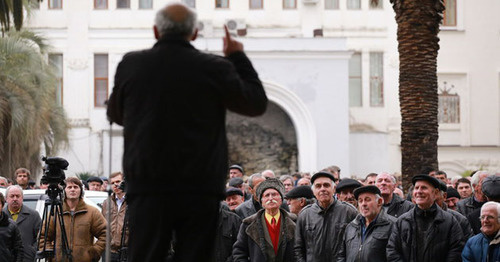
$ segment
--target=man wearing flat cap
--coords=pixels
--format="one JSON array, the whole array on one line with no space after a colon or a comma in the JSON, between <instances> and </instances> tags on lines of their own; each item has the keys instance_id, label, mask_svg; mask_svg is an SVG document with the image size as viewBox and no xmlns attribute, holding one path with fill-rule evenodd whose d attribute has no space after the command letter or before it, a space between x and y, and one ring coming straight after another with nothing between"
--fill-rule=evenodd
<instances>
[{"instance_id":1,"label":"man wearing flat cap","mask_svg":"<svg viewBox=\"0 0 500 262\"><path fill-rule=\"evenodd\" d=\"M235 262L246 261L258 262L277 261L295 261L293 254L293 250L295 226L294 220L296 216L280 208L283 201L284 193L284 186L281 181L275 178L268 178L259 185L257 189L257 196L263 208L253 215L244 219L240 228L236 242L233 248L233 258Z\"/></svg>"},{"instance_id":2,"label":"man wearing flat cap","mask_svg":"<svg viewBox=\"0 0 500 262\"><path fill-rule=\"evenodd\" d=\"M451 187L447 187L446 192L446 194L447 196L445 201L447 206L449 209L457 211L457 204L459 200L460 202L461 197L459 193L455 188Z\"/></svg>"},{"instance_id":3,"label":"man wearing flat cap","mask_svg":"<svg viewBox=\"0 0 500 262\"><path fill-rule=\"evenodd\" d=\"M370 185L357 188L353 192L358 204L358 209L360 213L354 220L350 222L346 228L344 236L344 240L341 246L337 262L358 261L386 262L386 247L391 231L392 226L396 219L392 216L388 215L382 207L384 201L380 195L380 191L375 185Z\"/></svg>"},{"instance_id":4,"label":"man wearing flat cap","mask_svg":"<svg viewBox=\"0 0 500 262\"><path fill-rule=\"evenodd\" d=\"M486 201L491 201L500 202L500 176L492 175L488 175L482 182L481 189ZM466 216L470 223L474 234L479 234L481 231L481 222L479 218L481 213L481 209L476 209Z\"/></svg>"},{"instance_id":5,"label":"man wearing flat cap","mask_svg":"<svg viewBox=\"0 0 500 262\"><path fill-rule=\"evenodd\" d=\"M362 185L361 183L354 179L347 178L343 178L337 185L336 188L337 198L341 201L346 202L354 206L355 207L357 207L357 202L354 196L353 191L357 188L361 187Z\"/></svg>"},{"instance_id":6,"label":"man wearing flat cap","mask_svg":"<svg viewBox=\"0 0 500 262\"><path fill-rule=\"evenodd\" d=\"M226 197L225 201L230 210L233 211L241 204L244 202L243 194L240 189L231 187L226 189Z\"/></svg>"},{"instance_id":7,"label":"man wearing flat cap","mask_svg":"<svg viewBox=\"0 0 500 262\"><path fill-rule=\"evenodd\" d=\"M87 179L87 183L89 188L89 190L94 191L101 191L102 183L103 185L103 180L100 178L96 176L93 176Z\"/></svg>"},{"instance_id":8,"label":"man wearing flat cap","mask_svg":"<svg viewBox=\"0 0 500 262\"><path fill-rule=\"evenodd\" d=\"M231 205L227 204L232 211L227 210L221 205L219 209L219 215L215 240L214 258L210 262L228 262L233 261L232 254L233 246L236 241L238 233L241 223L241 219L238 215L233 212L234 209L231 209ZM229 194L235 194L242 197L242 196L237 194L242 192L235 188L230 188L226 190L226 196Z\"/></svg>"},{"instance_id":9,"label":"man wearing flat cap","mask_svg":"<svg viewBox=\"0 0 500 262\"><path fill-rule=\"evenodd\" d=\"M320 171L312 176L311 180L313 193L317 201L313 204L305 207L301 212L297 220L297 225L295 235L296 240L294 250L297 261L336 261L340 247L343 241L342 237L346 226L350 222L356 217L357 213L356 209L351 205L334 199L335 185L334 183L335 179L332 174L324 171Z\"/></svg>"},{"instance_id":10,"label":"man wearing flat cap","mask_svg":"<svg viewBox=\"0 0 500 262\"><path fill-rule=\"evenodd\" d=\"M417 175L412 178L412 182L414 186L413 195L416 205L413 209L404 214L399 217L393 227L392 232L387 245L387 255L388 261L424 262L445 261L461 261L461 252L464 245L463 238L463 234L458 222L451 214L443 210L435 203L439 190L439 183L437 179L428 175Z\"/></svg>"},{"instance_id":11,"label":"man wearing flat cap","mask_svg":"<svg viewBox=\"0 0 500 262\"><path fill-rule=\"evenodd\" d=\"M310 186L298 186L289 191L285 196L285 200L286 198L289 208L290 212L294 213L294 214L298 215L303 208L308 205L314 203L314 195L312 190Z\"/></svg>"},{"instance_id":12,"label":"man wearing flat cap","mask_svg":"<svg viewBox=\"0 0 500 262\"><path fill-rule=\"evenodd\" d=\"M240 177L234 177L228 180L228 186L231 187L239 189L241 192L242 190L243 196L245 201L250 199L251 198L251 194L247 193L245 187L246 189L243 179Z\"/></svg>"},{"instance_id":13,"label":"man wearing flat cap","mask_svg":"<svg viewBox=\"0 0 500 262\"><path fill-rule=\"evenodd\" d=\"M231 165L229 168L229 178L233 178L237 177L242 178L244 176L243 169L240 165L238 165L234 164L236 165Z\"/></svg>"}]
</instances>

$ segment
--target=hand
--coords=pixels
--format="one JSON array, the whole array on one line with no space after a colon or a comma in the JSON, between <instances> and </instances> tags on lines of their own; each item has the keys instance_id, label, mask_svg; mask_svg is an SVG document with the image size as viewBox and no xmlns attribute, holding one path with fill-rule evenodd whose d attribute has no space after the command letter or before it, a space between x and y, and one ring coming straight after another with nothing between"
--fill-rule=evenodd
<instances>
[{"instance_id":1,"label":"hand","mask_svg":"<svg viewBox=\"0 0 500 262\"><path fill-rule=\"evenodd\" d=\"M223 52L225 56L228 56L233 53L239 51L243 51L243 45L242 43L238 41L233 39L230 34L226 25L224 25L225 35L225 36L223 39Z\"/></svg>"}]
</instances>

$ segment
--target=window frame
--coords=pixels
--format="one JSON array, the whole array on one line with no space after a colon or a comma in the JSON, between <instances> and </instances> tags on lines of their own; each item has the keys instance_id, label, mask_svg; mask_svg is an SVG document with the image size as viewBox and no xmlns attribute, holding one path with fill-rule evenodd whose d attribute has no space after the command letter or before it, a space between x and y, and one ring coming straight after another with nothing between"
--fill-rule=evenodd
<instances>
[{"instance_id":1,"label":"window frame","mask_svg":"<svg viewBox=\"0 0 500 262\"><path fill-rule=\"evenodd\" d=\"M106 7L104 8L97 8L97 1L99 0L94 0L94 10L107 10L109 7L109 0L105 0L106 2Z\"/></svg>"},{"instance_id":2,"label":"window frame","mask_svg":"<svg viewBox=\"0 0 500 262\"><path fill-rule=\"evenodd\" d=\"M359 108L363 107L363 79L363 65L362 52L360 51L355 51L351 57L349 61L349 70L348 74L349 82L349 108ZM359 98L359 105L351 105L351 83L351 79L359 79L360 87L359 86L360 91ZM351 60L355 55L359 55L359 76L351 76L351 72L350 67Z\"/></svg>"},{"instance_id":3,"label":"window frame","mask_svg":"<svg viewBox=\"0 0 500 262\"><path fill-rule=\"evenodd\" d=\"M264 0L259 0L260 2L260 7L254 8L256 7L252 7L252 1L254 0L249 0L249 9L252 10L260 10L264 9Z\"/></svg>"},{"instance_id":4,"label":"window frame","mask_svg":"<svg viewBox=\"0 0 500 262\"><path fill-rule=\"evenodd\" d=\"M215 0L215 9L229 9L230 7L230 0ZM225 1L227 1L227 5L226 7L222 7L221 5L221 7L217 7L217 1L222 1L220 2Z\"/></svg>"},{"instance_id":5,"label":"window frame","mask_svg":"<svg viewBox=\"0 0 500 262\"><path fill-rule=\"evenodd\" d=\"M104 100L107 100L109 95L109 54L105 53L94 53L94 66L93 71L94 69L94 76L93 74L94 80L94 108L101 108L106 107L105 103L101 104L103 105L98 105L97 102L97 93L98 95L97 88L97 81L105 80L106 84L106 96L105 94L106 99ZM106 56L106 62L107 60L106 66L106 70L107 72L105 77L97 77L97 73L96 68L97 68L96 63L97 59L95 58L98 56Z\"/></svg>"},{"instance_id":6,"label":"window frame","mask_svg":"<svg viewBox=\"0 0 500 262\"><path fill-rule=\"evenodd\" d=\"M122 1L126 1L128 2L128 6L126 7L120 7L118 6L118 2L122 0L116 0L116 9L122 10L126 10L131 9L131 0L124 0Z\"/></svg>"},{"instance_id":7,"label":"window frame","mask_svg":"<svg viewBox=\"0 0 500 262\"><path fill-rule=\"evenodd\" d=\"M285 10L296 10L297 8L297 0L291 0L293 1L294 5L293 7L287 7L285 4L285 2L288 0L282 0L282 9Z\"/></svg>"},{"instance_id":8,"label":"window frame","mask_svg":"<svg viewBox=\"0 0 500 262\"><path fill-rule=\"evenodd\" d=\"M48 9L53 10L62 10L63 8L63 0L48 0ZM53 6L51 5L53 1L57 1L60 2L60 7L58 8L51 7Z\"/></svg>"},{"instance_id":9,"label":"window frame","mask_svg":"<svg viewBox=\"0 0 500 262\"><path fill-rule=\"evenodd\" d=\"M340 0L325 0L324 2L324 6L325 10L339 10L340 8ZM327 8L327 2L336 2L336 7L334 8Z\"/></svg>"},{"instance_id":10,"label":"window frame","mask_svg":"<svg viewBox=\"0 0 500 262\"><path fill-rule=\"evenodd\" d=\"M63 53L49 53L48 56L48 60L50 64L52 62L51 57L56 56L60 56L61 61L60 70L60 76L56 75L57 80L60 85L58 86L54 95L55 97L56 102L61 106L63 106L64 100L64 57ZM57 93L59 90L60 96L59 100L58 98L57 100ZM53 66L52 63L51 66Z\"/></svg>"},{"instance_id":11,"label":"window frame","mask_svg":"<svg viewBox=\"0 0 500 262\"><path fill-rule=\"evenodd\" d=\"M385 105L384 92L384 52L380 51L370 51L369 54L369 93L370 107L384 107ZM373 73L372 69L374 65L373 66L372 59L372 54L379 54L381 55L380 64L380 71L381 75L377 76L374 76ZM380 101L377 105L376 103L375 105L373 97L375 87L372 85L372 81L378 81L380 85L378 87L380 90L379 94L380 93L378 98Z\"/></svg>"}]
</instances>

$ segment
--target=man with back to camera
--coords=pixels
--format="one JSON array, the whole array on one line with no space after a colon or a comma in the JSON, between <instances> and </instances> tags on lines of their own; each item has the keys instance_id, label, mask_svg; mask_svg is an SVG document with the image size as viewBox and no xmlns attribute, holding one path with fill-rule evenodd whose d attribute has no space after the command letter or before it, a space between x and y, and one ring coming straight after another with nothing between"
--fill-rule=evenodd
<instances>
[{"instance_id":1,"label":"man with back to camera","mask_svg":"<svg viewBox=\"0 0 500 262\"><path fill-rule=\"evenodd\" d=\"M261 82L250 61L244 53L242 43L232 39L226 27L223 50L225 58L200 52L188 42L196 39L196 14L182 3L172 3L161 9L156 15L154 31L157 42L151 49L126 54L118 66L115 77L115 85L109 101L107 114L110 120L124 127L124 144L123 169L128 185L127 192L130 220L129 261L163 261L171 241L172 231L177 234L174 261L203 261L212 254L220 201L224 196L224 184L228 170L225 118L226 109L248 116L258 116L265 112L268 101ZM155 216L144 216L144 210L175 210L179 212L160 212ZM162 185L162 190L151 191L150 180ZM201 224L200 217L204 220Z\"/></svg>"}]
</instances>

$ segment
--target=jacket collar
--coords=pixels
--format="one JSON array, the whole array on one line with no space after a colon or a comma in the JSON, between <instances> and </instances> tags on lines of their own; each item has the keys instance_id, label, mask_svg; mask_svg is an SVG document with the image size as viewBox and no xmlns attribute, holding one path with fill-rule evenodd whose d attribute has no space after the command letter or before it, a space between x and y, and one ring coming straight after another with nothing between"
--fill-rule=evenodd
<instances>
[{"instance_id":1,"label":"jacket collar","mask_svg":"<svg viewBox=\"0 0 500 262\"><path fill-rule=\"evenodd\" d=\"M380 212L377 216L372 227L378 226L382 226L386 225L390 223L390 220L383 207ZM353 219L352 224L356 227L360 227L361 225L360 223L362 216L361 214L358 214L354 220Z\"/></svg>"},{"instance_id":2,"label":"jacket collar","mask_svg":"<svg viewBox=\"0 0 500 262\"><path fill-rule=\"evenodd\" d=\"M265 210L261 209L255 214L243 220L243 222L248 224L246 231L247 234L254 242L258 244L260 248L264 251L265 249L265 241L264 230L266 226L263 224L261 219L264 214ZM294 216L286 211L280 208L281 216L281 220L283 232L280 234L285 237L286 240L290 240L294 238L295 230L295 224L293 221ZM280 244L282 241L280 237L280 239Z\"/></svg>"},{"instance_id":3,"label":"jacket collar","mask_svg":"<svg viewBox=\"0 0 500 262\"><path fill-rule=\"evenodd\" d=\"M338 200L337 201L334 197L333 200L331 204L326 208L321 207L317 199L315 204L317 208L317 210L316 210L318 214L325 214L330 212L330 210L333 210L336 205Z\"/></svg>"},{"instance_id":4,"label":"jacket collar","mask_svg":"<svg viewBox=\"0 0 500 262\"><path fill-rule=\"evenodd\" d=\"M190 42L183 37L176 35L166 35L161 38L155 43L154 47L158 47L162 45L169 44L174 44L189 48L194 48L190 43Z\"/></svg>"},{"instance_id":5,"label":"jacket collar","mask_svg":"<svg viewBox=\"0 0 500 262\"><path fill-rule=\"evenodd\" d=\"M87 206L83 199L81 198L80 198L75 210L75 213L87 212ZM70 214L70 209L66 201L64 201L63 204L63 214Z\"/></svg>"}]
</instances>

